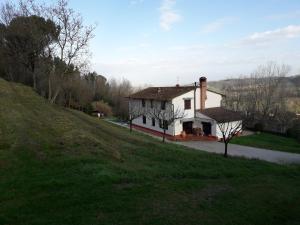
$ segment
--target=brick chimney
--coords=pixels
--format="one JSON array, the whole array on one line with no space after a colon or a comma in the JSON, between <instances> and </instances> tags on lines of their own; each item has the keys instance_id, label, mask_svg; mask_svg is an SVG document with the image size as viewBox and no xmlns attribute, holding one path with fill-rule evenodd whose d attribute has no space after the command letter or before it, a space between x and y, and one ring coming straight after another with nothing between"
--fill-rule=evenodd
<instances>
[{"instance_id":1,"label":"brick chimney","mask_svg":"<svg viewBox=\"0 0 300 225\"><path fill-rule=\"evenodd\" d=\"M207 98L207 93L206 95L207 89L207 81L206 77L200 77L199 81L200 89L200 110L204 110L205 108L205 102Z\"/></svg>"}]
</instances>

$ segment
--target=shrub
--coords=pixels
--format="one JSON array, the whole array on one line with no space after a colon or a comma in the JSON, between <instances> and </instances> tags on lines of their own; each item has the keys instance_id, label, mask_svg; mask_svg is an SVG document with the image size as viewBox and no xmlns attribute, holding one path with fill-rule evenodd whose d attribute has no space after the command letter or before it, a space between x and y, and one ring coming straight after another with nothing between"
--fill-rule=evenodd
<instances>
[{"instance_id":1,"label":"shrub","mask_svg":"<svg viewBox=\"0 0 300 225\"><path fill-rule=\"evenodd\" d=\"M296 138L295 131L293 128L288 128L286 132L287 137L289 137Z\"/></svg>"},{"instance_id":2,"label":"shrub","mask_svg":"<svg viewBox=\"0 0 300 225\"><path fill-rule=\"evenodd\" d=\"M296 138L299 142L300 140L300 120L298 119L297 121L296 119L293 123L292 127L287 130L287 136L289 137Z\"/></svg>"},{"instance_id":3,"label":"shrub","mask_svg":"<svg viewBox=\"0 0 300 225\"><path fill-rule=\"evenodd\" d=\"M260 122L256 123L254 126L254 130L256 131L260 131L261 133L264 129L264 124Z\"/></svg>"},{"instance_id":4,"label":"shrub","mask_svg":"<svg viewBox=\"0 0 300 225\"><path fill-rule=\"evenodd\" d=\"M112 114L112 108L108 105L109 104L103 101L97 101L92 103L93 109L94 110L96 110L100 112L104 113L105 116L111 116Z\"/></svg>"}]
</instances>

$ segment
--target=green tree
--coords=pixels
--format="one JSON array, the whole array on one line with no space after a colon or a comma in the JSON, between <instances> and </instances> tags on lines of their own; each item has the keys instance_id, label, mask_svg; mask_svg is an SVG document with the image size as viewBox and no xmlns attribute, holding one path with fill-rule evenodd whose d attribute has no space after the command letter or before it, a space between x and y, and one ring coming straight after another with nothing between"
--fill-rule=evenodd
<instances>
[{"instance_id":1,"label":"green tree","mask_svg":"<svg viewBox=\"0 0 300 225\"><path fill-rule=\"evenodd\" d=\"M4 56L10 60L8 65L10 68L14 68L16 63L19 63L23 70L23 73L18 72L13 78L16 81L23 81L25 84L30 85L35 89L37 89L37 78L36 69L40 59L44 57L50 57L51 53L48 47L56 41L58 37L59 33L59 28L50 20L45 20L44 18L33 15L28 17L21 16L12 19L8 26L1 28L5 31L1 41L4 41L3 52ZM29 77L19 77L22 76L27 76Z\"/></svg>"}]
</instances>

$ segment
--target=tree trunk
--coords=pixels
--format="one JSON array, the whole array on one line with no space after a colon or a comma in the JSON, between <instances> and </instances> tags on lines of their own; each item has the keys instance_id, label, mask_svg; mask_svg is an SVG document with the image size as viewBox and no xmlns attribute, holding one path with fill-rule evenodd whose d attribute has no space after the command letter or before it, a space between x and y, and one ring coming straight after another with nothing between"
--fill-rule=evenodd
<instances>
[{"instance_id":1,"label":"tree trunk","mask_svg":"<svg viewBox=\"0 0 300 225\"><path fill-rule=\"evenodd\" d=\"M69 94L68 107L71 108L71 103L72 95L71 91Z\"/></svg>"},{"instance_id":2,"label":"tree trunk","mask_svg":"<svg viewBox=\"0 0 300 225\"><path fill-rule=\"evenodd\" d=\"M53 103L55 103L57 97L59 94L60 90L59 87L56 91L54 96L52 97L50 102Z\"/></svg>"},{"instance_id":3,"label":"tree trunk","mask_svg":"<svg viewBox=\"0 0 300 225\"><path fill-rule=\"evenodd\" d=\"M166 129L164 129L163 136L163 142L164 144L165 140Z\"/></svg>"},{"instance_id":4,"label":"tree trunk","mask_svg":"<svg viewBox=\"0 0 300 225\"><path fill-rule=\"evenodd\" d=\"M132 120L128 121L130 122L130 132L132 132Z\"/></svg>"},{"instance_id":5,"label":"tree trunk","mask_svg":"<svg viewBox=\"0 0 300 225\"><path fill-rule=\"evenodd\" d=\"M37 90L37 86L36 75L34 71L33 72L33 89L36 90Z\"/></svg>"},{"instance_id":6,"label":"tree trunk","mask_svg":"<svg viewBox=\"0 0 300 225\"><path fill-rule=\"evenodd\" d=\"M52 96L52 92L51 81L51 74L49 74L48 79L48 101L50 101Z\"/></svg>"},{"instance_id":7,"label":"tree trunk","mask_svg":"<svg viewBox=\"0 0 300 225\"><path fill-rule=\"evenodd\" d=\"M227 152L228 154L228 143L226 142L224 142L225 146L224 158L225 157L229 156L228 155Z\"/></svg>"},{"instance_id":8,"label":"tree trunk","mask_svg":"<svg viewBox=\"0 0 300 225\"><path fill-rule=\"evenodd\" d=\"M37 84L36 77L35 68L35 64L34 59L30 59L33 61L30 62L31 66L30 64L31 68L33 83L33 89L36 90L37 90Z\"/></svg>"}]
</instances>

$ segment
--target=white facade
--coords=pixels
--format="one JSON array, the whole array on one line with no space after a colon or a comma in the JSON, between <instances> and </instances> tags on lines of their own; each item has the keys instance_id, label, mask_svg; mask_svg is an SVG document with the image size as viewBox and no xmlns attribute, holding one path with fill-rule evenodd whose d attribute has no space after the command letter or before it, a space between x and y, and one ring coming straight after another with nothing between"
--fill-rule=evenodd
<instances>
[{"instance_id":1,"label":"white facade","mask_svg":"<svg viewBox=\"0 0 300 225\"><path fill-rule=\"evenodd\" d=\"M207 91L207 99L205 104L205 108L221 107L219 106L221 106L222 96L222 95L209 91Z\"/></svg>"},{"instance_id":2,"label":"white facade","mask_svg":"<svg viewBox=\"0 0 300 225\"><path fill-rule=\"evenodd\" d=\"M204 125L209 126L210 123L210 135L222 138L222 135L215 120L196 111L200 109L200 87L197 87L196 90L192 90L178 96L167 102L166 100L167 108L174 111L180 111L184 115L181 119L177 119L170 125L166 131L166 134L173 136L182 134L185 125L192 126L192 128L201 128L203 131ZM143 120L143 116L140 116L132 121L132 124L138 126L155 131L163 133L163 129L159 125L159 121L155 118L155 124L152 124L152 120L151 116L149 112L153 111L153 108L161 106L161 101L155 100L143 99L130 99L131 108L140 107L144 110L143 114L146 116L146 120ZM222 95L211 91L207 90L206 94L207 98L205 102L205 108L221 107ZM190 109L185 109L185 100L190 100ZM145 105L143 108L142 101L144 101Z\"/></svg>"},{"instance_id":3,"label":"white facade","mask_svg":"<svg viewBox=\"0 0 300 225\"><path fill-rule=\"evenodd\" d=\"M152 108L151 105L151 100L143 100L145 101L145 105L143 108L142 104L142 100L140 99L131 99L130 102L131 107L142 111L145 113L141 113L142 115L134 119L133 118L132 124L135 125L140 126L147 129L153 130L159 132L163 132L163 130L160 126L159 120L158 119L151 116L149 112L153 111L155 107L156 108L160 108L161 106L161 101L153 100L152 101ZM166 129L166 134L173 136L175 135L174 130L174 122L173 124L169 125L167 131ZM166 109L168 109L172 108L172 103L169 101L170 102L166 102ZM144 123L143 118L144 115L146 118L146 123ZM156 120L155 121L154 125L152 122L152 119Z\"/></svg>"}]
</instances>

